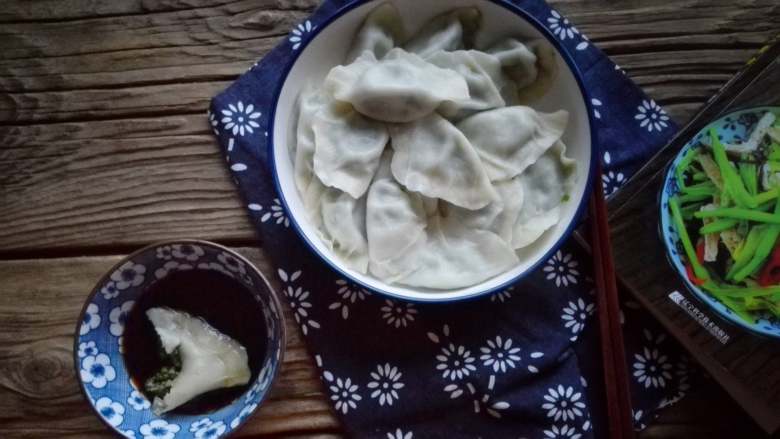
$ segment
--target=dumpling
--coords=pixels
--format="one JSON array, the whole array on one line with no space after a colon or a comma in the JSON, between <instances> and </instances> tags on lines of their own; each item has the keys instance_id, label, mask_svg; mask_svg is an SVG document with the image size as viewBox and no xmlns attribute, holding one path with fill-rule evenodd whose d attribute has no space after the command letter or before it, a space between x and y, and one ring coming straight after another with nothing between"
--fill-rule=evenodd
<instances>
[{"instance_id":1,"label":"dumpling","mask_svg":"<svg viewBox=\"0 0 780 439\"><path fill-rule=\"evenodd\" d=\"M484 230L492 232L499 236L507 244L511 243L515 225L523 206L524 196L522 183L519 178L493 183L499 195L499 199L478 210L471 210L441 202L443 215L457 221L468 228L476 230Z\"/></svg>"},{"instance_id":2,"label":"dumpling","mask_svg":"<svg viewBox=\"0 0 780 439\"><path fill-rule=\"evenodd\" d=\"M348 194L335 189L330 188L322 194L320 211L322 220L322 227L321 232L324 236L324 240L336 255L351 268L362 273L366 273L368 268L368 245L366 235L366 196L357 200Z\"/></svg>"},{"instance_id":3,"label":"dumpling","mask_svg":"<svg viewBox=\"0 0 780 439\"><path fill-rule=\"evenodd\" d=\"M541 237L544 232L558 223L560 219L562 205L569 200L576 176L576 165L575 161L565 156L566 146L559 141L518 177L523 187L524 197L523 205L513 230L512 247L517 248L522 248L531 244Z\"/></svg>"},{"instance_id":4,"label":"dumpling","mask_svg":"<svg viewBox=\"0 0 780 439\"><path fill-rule=\"evenodd\" d=\"M385 124L370 120L353 110L350 105L342 103L331 103L316 114L313 120L312 127L315 137L315 151L313 159L314 171L324 185L342 190L356 199L360 198L367 190L372 178L378 167L381 154L389 140L388 130Z\"/></svg>"},{"instance_id":5,"label":"dumpling","mask_svg":"<svg viewBox=\"0 0 780 439\"><path fill-rule=\"evenodd\" d=\"M451 217L433 216L428 219L427 233L424 245L416 245L403 262L414 267L414 271L396 281L407 286L441 289L461 288L481 282L505 271L516 265L519 259L509 244L494 233L490 231L469 228Z\"/></svg>"},{"instance_id":6,"label":"dumpling","mask_svg":"<svg viewBox=\"0 0 780 439\"><path fill-rule=\"evenodd\" d=\"M315 139L313 128L313 123L315 115L326 105L329 100L327 96L319 90L309 85L301 93L298 100L298 119L296 129L295 144L295 148L291 148L291 152L294 152L293 162L294 168L294 175L297 188L302 195L306 193L312 180L314 169Z\"/></svg>"},{"instance_id":7,"label":"dumpling","mask_svg":"<svg viewBox=\"0 0 780 439\"><path fill-rule=\"evenodd\" d=\"M538 75L537 60L536 54L524 44L517 40L509 38L499 43L487 50L487 53L494 55L498 58L504 70L517 87L519 89L529 86L535 81Z\"/></svg>"},{"instance_id":8,"label":"dumpling","mask_svg":"<svg viewBox=\"0 0 780 439\"><path fill-rule=\"evenodd\" d=\"M414 36L404 45L405 49L419 55L424 58L440 50L450 51L473 47L474 36L481 23L481 13L477 8L472 7L458 9L438 16L430 21Z\"/></svg>"},{"instance_id":9,"label":"dumpling","mask_svg":"<svg viewBox=\"0 0 780 439\"><path fill-rule=\"evenodd\" d=\"M394 47L401 41L403 41L405 32L401 18L397 9L392 3L386 2L375 8L369 15L356 35L354 43L347 56L346 63L347 65L356 59L366 51L371 52L377 59L381 59Z\"/></svg>"},{"instance_id":10,"label":"dumpling","mask_svg":"<svg viewBox=\"0 0 780 439\"><path fill-rule=\"evenodd\" d=\"M469 99L443 102L438 111L446 117L451 118L461 118L472 112L497 108L506 106L501 94L501 90L507 82L502 72L501 63L497 57L481 52L472 50L468 51L459 50L451 52L445 51L439 51L426 58L429 62L443 68L447 68L455 71L465 78L469 91Z\"/></svg>"},{"instance_id":11,"label":"dumpling","mask_svg":"<svg viewBox=\"0 0 780 439\"><path fill-rule=\"evenodd\" d=\"M366 224L370 265L369 269L371 273L380 278L391 282L411 272L415 268L405 260L410 249L423 243L425 239L426 215L422 198L417 194L408 192L392 179L390 172L390 153L383 158L385 165L380 167L377 177L371 186L368 193L366 213Z\"/></svg>"},{"instance_id":12,"label":"dumpling","mask_svg":"<svg viewBox=\"0 0 780 439\"><path fill-rule=\"evenodd\" d=\"M357 111L371 118L387 122L409 122L420 118L434 111L442 102L464 100L469 97L469 89L465 79L452 70L440 68L415 55L397 48L390 51L380 62L376 60L371 52L365 52L351 65L334 67L325 78L325 88L338 100L352 104Z\"/></svg>"},{"instance_id":13,"label":"dumpling","mask_svg":"<svg viewBox=\"0 0 780 439\"><path fill-rule=\"evenodd\" d=\"M451 123L435 112L413 123L394 125L390 127L391 145L394 151L391 168L396 180L410 190L432 198L438 198L468 209L480 209L498 197L476 151L466 137Z\"/></svg>"},{"instance_id":14,"label":"dumpling","mask_svg":"<svg viewBox=\"0 0 780 439\"><path fill-rule=\"evenodd\" d=\"M537 58L536 67L538 72L534 82L524 87L518 89L518 102L524 104L533 103L546 94L552 87L559 73L559 68L557 58L557 53L550 43L544 40L534 40L528 44L528 48L531 49Z\"/></svg>"},{"instance_id":15,"label":"dumpling","mask_svg":"<svg viewBox=\"0 0 780 439\"><path fill-rule=\"evenodd\" d=\"M538 112L527 106L514 106L479 113L460 122L457 127L471 143L479 155L486 171L492 181L505 180L520 174L546 152L562 136L568 121L568 113L564 110L549 114Z\"/></svg>"},{"instance_id":16,"label":"dumpling","mask_svg":"<svg viewBox=\"0 0 780 439\"><path fill-rule=\"evenodd\" d=\"M251 376L246 349L238 342L214 328L201 318L197 318L187 313L166 308L151 308L145 312L160 339L163 348L167 354L173 354L177 349L181 360L181 370L170 383L170 387L163 398L155 397L152 406L154 413L161 414L170 411L199 395L213 390L247 384Z\"/></svg>"}]
</instances>

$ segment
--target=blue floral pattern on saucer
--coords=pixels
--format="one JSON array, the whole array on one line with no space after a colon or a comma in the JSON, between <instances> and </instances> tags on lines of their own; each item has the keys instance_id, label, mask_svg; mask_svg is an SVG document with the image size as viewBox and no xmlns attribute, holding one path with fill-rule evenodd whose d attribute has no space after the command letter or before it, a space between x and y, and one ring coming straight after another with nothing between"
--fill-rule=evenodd
<instances>
[{"instance_id":1,"label":"blue floral pattern on saucer","mask_svg":"<svg viewBox=\"0 0 780 439\"><path fill-rule=\"evenodd\" d=\"M747 329L767 335L780 338L780 319L768 313L758 314L754 325L743 320L721 302L688 280L685 266L681 258L682 251L679 236L671 218L668 207L670 198L678 193L679 189L676 182L674 170L688 151L695 148L700 147L700 141L708 132L710 128L715 128L719 139L728 143L744 141L762 115L768 111L780 112L780 108L774 107L757 107L734 112L722 117L701 130L696 136L683 147L669 167L665 176L663 188L660 199L661 236L666 248L669 261L688 289L697 297L724 318Z\"/></svg>"},{"instance_id":2,"label":"blue floral pattern on saucer","mask_svg":"<svg viewBox=\"0 0 780 439\"><path fill-rule=\"evenodd\" d=\"M128 438L159 439L190 438L213 439L225 436L240 427L256 409L268 393L269 388L280 367L285 338L283 323L278 300L264 278L244 259L226 248L201 241L180 241L147 247L130 256L115 267L101 280L90 295L79 320L74 349L74 359L82 390L98 416L118 433ZM214 411L200 415L167 414L159 417L151 411L151 404L130 380L122 355L122 344L125 321L135 302L150 283L163 278L176 270L217 270L240 281L248 287L260 304L268 335L268 340L264 362L256 378L247 391L231 404Z\"/></svg>"}]
</instances>

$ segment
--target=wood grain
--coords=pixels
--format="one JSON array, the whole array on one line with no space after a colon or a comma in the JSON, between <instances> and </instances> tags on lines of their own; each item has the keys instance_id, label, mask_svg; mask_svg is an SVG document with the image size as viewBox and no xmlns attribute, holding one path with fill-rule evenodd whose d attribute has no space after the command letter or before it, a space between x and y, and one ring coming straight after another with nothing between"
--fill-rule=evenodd
<instances>
[{"instance_id":1,"label":"wood grain","mask_svg":"<svg viewBox=\"0 0 780 439\"><path fill-rule=\"evenodd\" d=\"M8 261L0 262L0 357L0 438L35 437L106 437L107 431L92 413L78 388L73 363L73 334L85 297L105 271L120 260L120 256L90 257ZM286 308L286 320L289 337L281 374L275 384L270 398L247 426L241 429L237 437L252 435L271 435L283 432L334 432L338 425L322 392L318 376L292 316ZM278 289L274 273L258 248L239 248L239 252L255 263Z\"/></svg>"}]
</instances>

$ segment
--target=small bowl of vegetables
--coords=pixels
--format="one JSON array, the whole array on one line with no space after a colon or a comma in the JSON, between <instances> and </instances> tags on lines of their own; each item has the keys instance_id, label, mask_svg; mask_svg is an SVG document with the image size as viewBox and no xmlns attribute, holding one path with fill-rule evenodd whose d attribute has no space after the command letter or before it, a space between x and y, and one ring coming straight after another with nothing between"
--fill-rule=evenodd
<instances>
[{"instance_id":1,"label":"small bowl of vegetables","mask_svg":"<svg viewBox=\"0 0 780 439\"><path fill-rule=\"evenodd\" d=\"M667 171L661 196L661 233L671 264L692 292L722 316L741 326L769 336L780 337L780 107L758 107L735 112L722 117L705 128L683 147Z\"/></svg>"}]
</instances>

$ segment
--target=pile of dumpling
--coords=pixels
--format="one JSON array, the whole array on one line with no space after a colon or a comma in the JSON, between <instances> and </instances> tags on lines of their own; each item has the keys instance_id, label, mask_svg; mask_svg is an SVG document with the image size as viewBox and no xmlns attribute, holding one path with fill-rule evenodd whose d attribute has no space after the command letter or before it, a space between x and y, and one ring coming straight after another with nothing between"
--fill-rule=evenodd
<instances>
[{"instance_id":1,"label":"pile of dumpling","mask_svg":"<svg viewBox=\"0 0 780 439\"><path fill-rule=\"evenodd\" d=\"M541 96L553 83L557 68L553 49L541 40L525 44L509 38L482 51L474 49L482 16L477 8L461 8L435 18L412 38L405 38L401 19L394 5L386 3L372 11L357 34L345 64L332 69L323 82L306 85L299 98L295 140L290 145L296 184L311 222L324 242L349 268L394 284L435 289L451 289L471 286L517 266L519 250L532 244L561 219L561 204L567 202L576 174L575 162L565 156L566 147L560 140L569 119L566 111L545 114L523 105Z\"/></svg>"}]
</instances>

